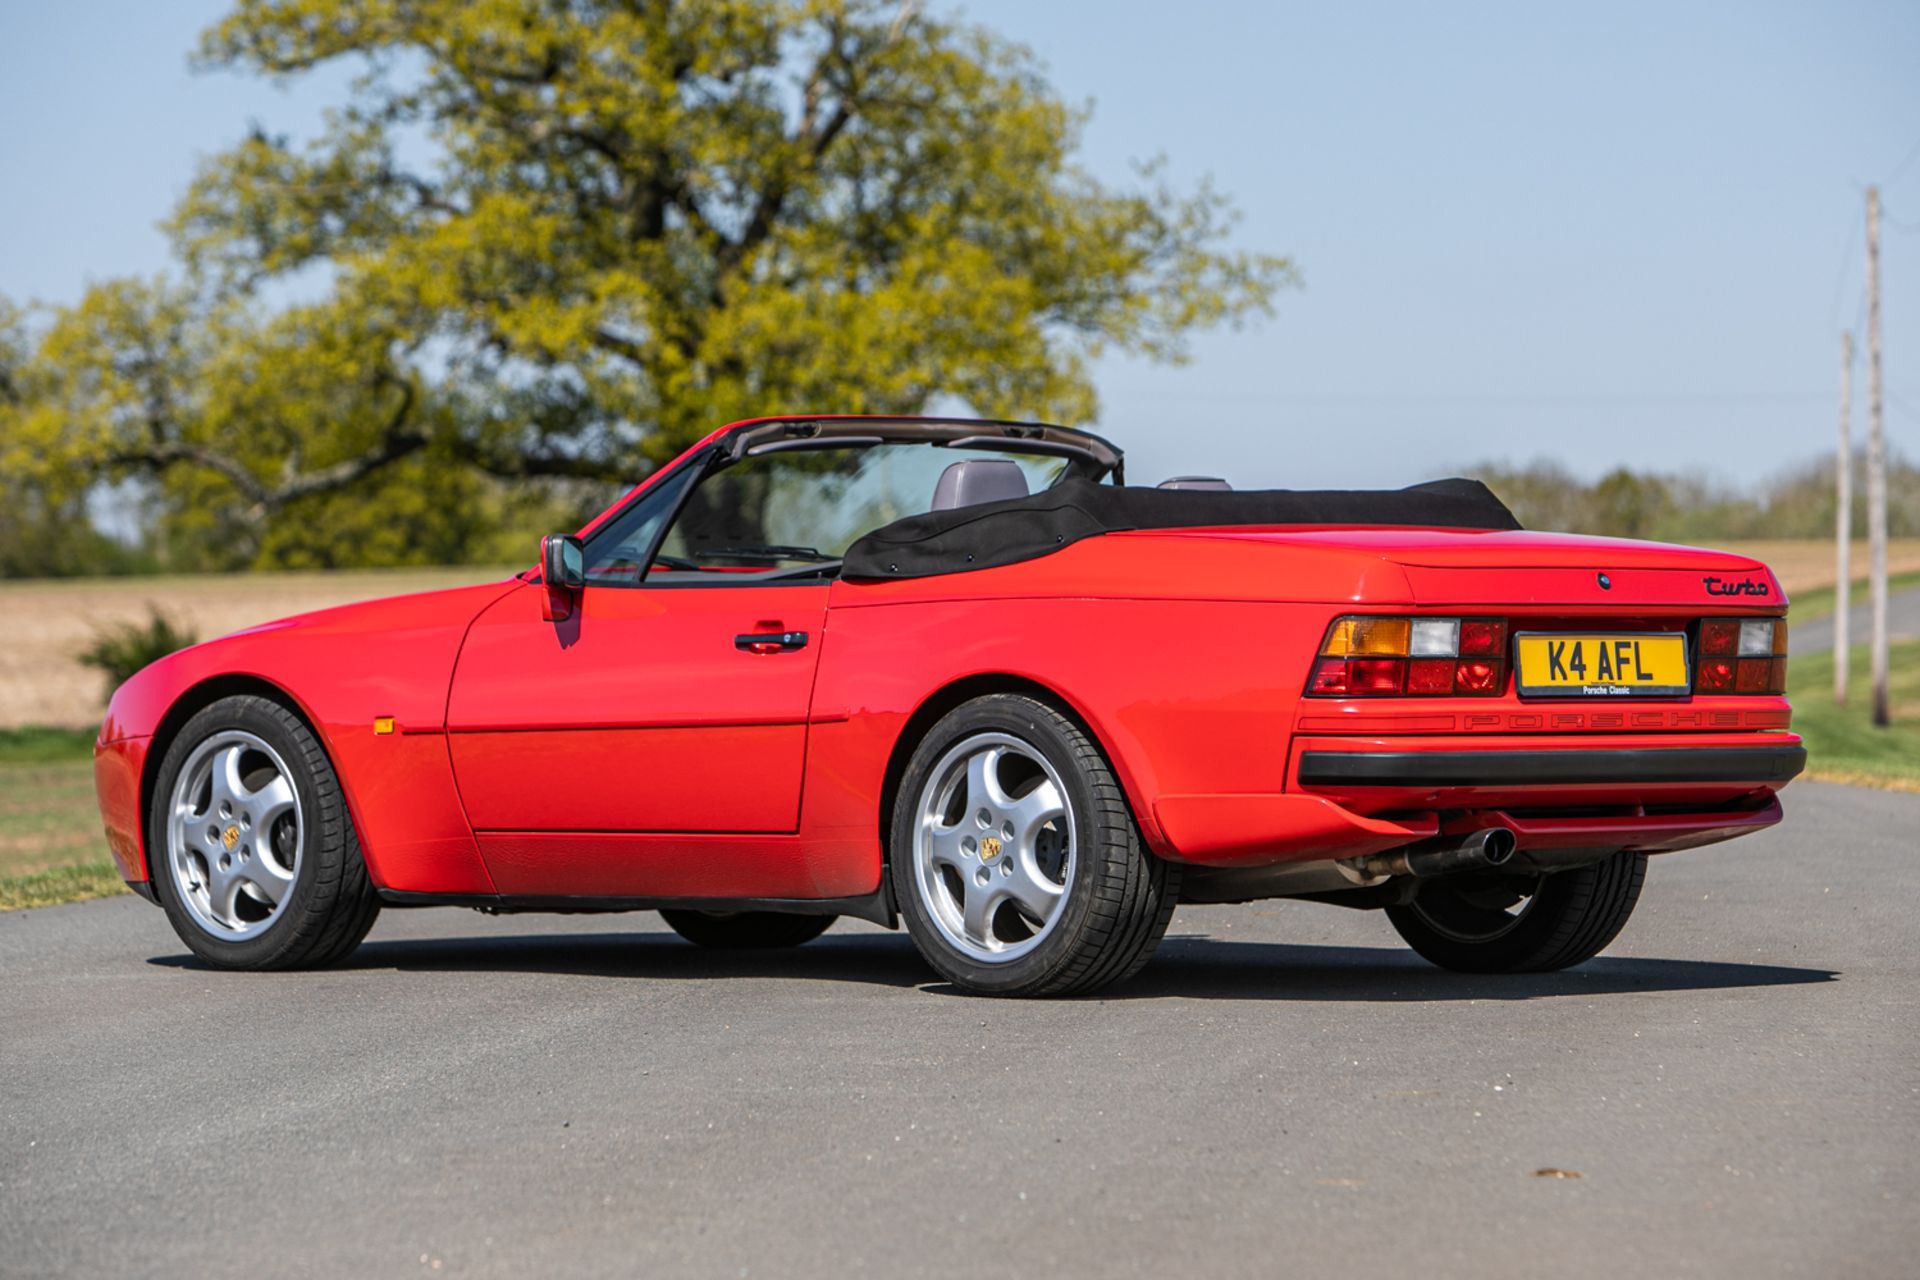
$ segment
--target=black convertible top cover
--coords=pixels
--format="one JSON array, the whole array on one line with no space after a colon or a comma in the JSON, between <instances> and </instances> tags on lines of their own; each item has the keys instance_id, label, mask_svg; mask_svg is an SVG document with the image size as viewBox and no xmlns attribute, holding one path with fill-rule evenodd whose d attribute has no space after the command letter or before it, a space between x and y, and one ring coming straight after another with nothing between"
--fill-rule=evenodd
<instances>
[{"instance_id":1,"label":"black convertible top cover","mask_svg":"<svg viewBox=\"0 0 1920 1280\"><path fill-rule=\"evenodd\" d=\"M1521 527L1511 512L1482 482L1460 478L1444 479L1399 490L1251 491L1167 490L1106 485L1071 477L1044 491L1020 498L910 516L877 529L854 542L845 555L841 576L850 579L910 579L1002 566L1047 555L1080 540L1110 532L1145 529L1264 526L1381 526L1513 530Z\"/></svg>"}]
</instances>

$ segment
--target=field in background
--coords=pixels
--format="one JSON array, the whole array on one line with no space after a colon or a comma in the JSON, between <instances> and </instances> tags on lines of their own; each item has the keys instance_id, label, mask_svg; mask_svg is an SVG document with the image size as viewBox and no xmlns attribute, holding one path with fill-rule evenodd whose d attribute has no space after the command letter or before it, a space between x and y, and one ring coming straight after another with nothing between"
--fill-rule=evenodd
<instances>
[{"instance_id":1,"label":"field in background","mask_svg":"<svg viewBox=\"0 0 1920 1280\"><path fill-rule=\"evenodd\" d=\"M96 728L104 707L104 677L76 660L104 626L144 622L150 604L204 640L298 613L380 597L504 579L519 568L471 568L148 577L0 582L0 729L37 725Z\"/></svg>"},{"instance_id":2,"label":"field in background","mask_svg":"<svg viewBox=\"0 0 1920 1280\"><path fill-rule=\"evenodd\" d=\"M1796 621L1802 616L1802 603L1808 606L1805 617L1821 612L1811 594L1825 589L1825 611L1831 610L1831 589L1836 580L1835 543L1825 540L1764 540L1713 544L1764 561L1775 573L1791 599ZM1889 577L1920 572L1920 538L1889 539ZM1864 590L1867 571L1867 543L1856 540L1851 549L1850 577Z\"/></svg>"},{"instance_id":3,"label":"field in background","mask_svg":"<svg viewBox=\"0 0 1920 1280\"><path fill-rule=\"evenodd\" d=\"M0 582L0 729L35 725L96 726L104 706L103 677L78 663L75 655L90 644L103 626L144 620L150 604L205 639L297 613L378 597L502 579L515 570L506 568L436 569ZM1727 548L1760 558L1774 568L1793 600L1795 621L1832 611L1833 547L1827 542L1768 541L1727 544ZM1890 544L1890 574L1906 575L1901 586L1920 581L1920 539L1899 539ZM1853 567L1863 584L1867 554L1863 543L1855 549Z\"/></svg>"},{"instance_id":4,"label":"field in background","mask_svg":"<svg viewBox=\"0 0 1920 1280\"><path fill-rule=\"evenodd\" d=\"M90 757L92 733L42 730L0 731L0 911L126 892L108 857L94 798Z\"/></svg>"}]
</instances>

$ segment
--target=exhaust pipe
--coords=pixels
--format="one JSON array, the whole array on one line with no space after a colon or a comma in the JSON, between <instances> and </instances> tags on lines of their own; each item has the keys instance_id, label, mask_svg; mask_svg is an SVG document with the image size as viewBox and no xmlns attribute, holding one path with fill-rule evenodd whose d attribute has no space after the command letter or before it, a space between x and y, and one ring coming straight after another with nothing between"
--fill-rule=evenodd
<instances>
[{"instance_id":1,"label":"exhaust pipe","mask_svg":"<svg viewBox=\"0 0 1920 1280\"><path fill-rule=\"evenodd\" d=\"M1403 875L1424 878L1467 872L1497 869L1513 859L1517 847L1514 833L1506 827L1489 827L1461 836L1441 836L1393 850L1346 861L1348 865L1370 876L1390 876Z\"/></svg>"}]
</instances>

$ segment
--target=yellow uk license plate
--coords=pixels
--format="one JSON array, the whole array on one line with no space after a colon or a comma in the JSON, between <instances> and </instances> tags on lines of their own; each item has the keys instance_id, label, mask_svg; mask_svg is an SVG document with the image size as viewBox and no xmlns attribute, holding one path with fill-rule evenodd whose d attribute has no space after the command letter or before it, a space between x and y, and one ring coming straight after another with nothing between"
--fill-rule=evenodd
<instances>
[{"instance_id":1,"label":"yellow uk license plate","mask_svg":"<svg viewBox=\"0 0 1920 1280\"><path fill-rule=\"evenodd\" d=\"M1593 634L1537 633L1516 636L1516 686L1520 696L1597 697L1645 697L1684 696L1690 692L1687 643L1683 634Z\"/></svg>"}]
</instances>

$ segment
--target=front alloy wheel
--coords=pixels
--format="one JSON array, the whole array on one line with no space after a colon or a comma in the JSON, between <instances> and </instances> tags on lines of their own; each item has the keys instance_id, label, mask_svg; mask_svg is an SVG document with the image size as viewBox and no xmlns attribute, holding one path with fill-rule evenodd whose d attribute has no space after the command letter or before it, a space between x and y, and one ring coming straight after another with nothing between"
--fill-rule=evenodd
<instances>
[{"instance_id":1,"label":"front alloy wheel","mask_svg":"<svg viewBox=\"0 0 1920 1280\"><path fill-rule=\"evenodd\" d=\"M370 929L380 908L336 774L315 734L286 706L258 695L224 697L192 716L173 739L159 768L147 827L153 887L176 932L201 960L220 968L273 969L327 965L349 954Z\"/></svg>"},{"instance_id":2,"label":"front alloy wheel","mask_svg":"<svg viewBox=\"0 0 1920 1280\"><path fill-rule=\"evenodd\" d=\"M196 745L180 769L172 792L167 861L173 889L196 924L210 935L225 941L240 941L262 935L282 913L298 873L304 828L300 803L285 760L263 738L236 728L216 732Z\"/></svg>"}]
</instances>

